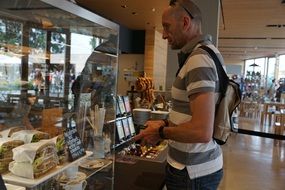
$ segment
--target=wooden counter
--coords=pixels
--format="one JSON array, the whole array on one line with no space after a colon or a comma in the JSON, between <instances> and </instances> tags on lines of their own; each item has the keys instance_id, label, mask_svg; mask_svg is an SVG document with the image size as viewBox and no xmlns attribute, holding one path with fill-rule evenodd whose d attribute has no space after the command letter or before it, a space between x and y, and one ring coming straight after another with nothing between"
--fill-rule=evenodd
<instances>
[{"instance_id":1,"label":"wooden counter","mask_svg":"<svg viewBox=\"0 0 285 190\"><path fill-rule=\"evenodd\" d=\"M150 160L152 159L147 159L131 157L127 157L128 161L124 162L118 161L115 162L115 172L114 189L117 190L125 189L140 190L161 190L164 185L165 172L167 149L166 149L161 152L158 159Z\"/></svg>"}]
</instances>

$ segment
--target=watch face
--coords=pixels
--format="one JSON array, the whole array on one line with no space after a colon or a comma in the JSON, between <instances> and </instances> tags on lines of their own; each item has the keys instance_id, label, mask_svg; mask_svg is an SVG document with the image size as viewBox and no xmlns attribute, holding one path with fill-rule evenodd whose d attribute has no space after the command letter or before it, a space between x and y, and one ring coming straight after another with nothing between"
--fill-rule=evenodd
<instances>
[{"instance_id":1,"label":"watch face","mask_svg":"<svg viewBox=\"0 0 285 190\"><path fill-rule=\"evenodd\" d=\"M123 119L122 121L125 134L125 137L128 138L131 136L131 135L128 122L127 118Z\"/></svg>"},{"instance_id":2,"label":"watch face","mask_svg":"<svg viewBox=\"0 0 285 190\"><path fill-rule=\"evenodd\" d=\"M136 133L133 121L132 117L128 117L127 119L128 119L129 128L131 133L131 135L135 135Z\"/></svg>"},{"instance_id":3,"label":"watch face","mask_svg":"<svg viewBox=\"0 0 285 190\"><path fill-rule=\"evenodd\" d=\"M123 126L121 120L117 121L116 122L116 127L119 140L121 141L125 138Z\"/></svg>"},{"instance_id":4,"label":"watch face","mask_svg":"<svg viewBox=\"0 0 285 190\"><path fill-rule=\"evenodd\" d=\"M126 112L129 113L131 112L130 102L129 101L129 97L127 96L123 96L123 99L125 107Z\"/></svg>"}]
</instances>

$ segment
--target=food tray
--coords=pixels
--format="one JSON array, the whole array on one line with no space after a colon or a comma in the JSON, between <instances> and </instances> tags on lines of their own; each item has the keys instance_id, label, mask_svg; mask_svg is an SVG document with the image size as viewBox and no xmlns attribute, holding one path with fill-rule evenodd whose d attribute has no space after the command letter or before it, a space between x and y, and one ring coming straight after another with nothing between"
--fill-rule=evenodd
<instances>
[{"instance_id":1,"label":"food tray","mask_svg":"<svg viewBox=\"0 0 285 190\"><path fill-rule=\"evenodd\" d=\"M10 172L6 174L2 174L2 177L5 182L8 183L25 187L30 188L34 187L40 184L62 172L69 167L75 164L78 164L79 162L92 155L93 153L89 151L86 151L86 154L82 157L72 162L68 162L58 166L47 173L38 178L34 179L30 179L21 177L15 175Z\"/></svg>"}]
</instances>

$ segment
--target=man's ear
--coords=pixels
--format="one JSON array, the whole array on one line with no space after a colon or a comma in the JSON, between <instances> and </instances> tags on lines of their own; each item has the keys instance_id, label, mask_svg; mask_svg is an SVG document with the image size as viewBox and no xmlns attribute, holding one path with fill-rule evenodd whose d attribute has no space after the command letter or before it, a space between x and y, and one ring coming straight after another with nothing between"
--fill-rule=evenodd
<instances>
[{"instance_id":1,"label":"man's ear","mask_svg":"<svg viewBox=\"0 0 285 190\"><path fill-rule=\"evenodd\" d=\"M192 24L191 19L189 16L184 16L183 19L183 27L185 30L189 30L191 27L191 22Z\"/></svg>"}]
</instances>

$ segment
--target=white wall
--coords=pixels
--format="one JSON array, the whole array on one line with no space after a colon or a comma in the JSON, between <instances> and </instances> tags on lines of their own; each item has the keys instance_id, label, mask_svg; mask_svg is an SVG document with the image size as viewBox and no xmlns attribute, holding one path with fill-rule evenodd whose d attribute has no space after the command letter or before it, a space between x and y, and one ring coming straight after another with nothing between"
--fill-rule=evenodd
<instances>
[{"instance_id":1,"label":"white wall","mask_svg":"<svg viewBox=\"0 0 285 190\"><path fill-rule=\"evenodd\" d=\"M117 94L120 95L126 95L127 90L131 90L131 85L133 85L136 83L132 82L128 82L128 81L124 79L124 69L128 69L132 70L143 71L144 67L144 54L120 54L118 58L118 73L117 90Z\"/></svg>"}]
</instances>

